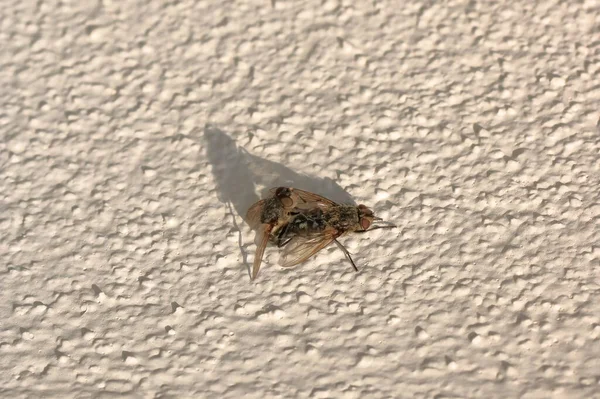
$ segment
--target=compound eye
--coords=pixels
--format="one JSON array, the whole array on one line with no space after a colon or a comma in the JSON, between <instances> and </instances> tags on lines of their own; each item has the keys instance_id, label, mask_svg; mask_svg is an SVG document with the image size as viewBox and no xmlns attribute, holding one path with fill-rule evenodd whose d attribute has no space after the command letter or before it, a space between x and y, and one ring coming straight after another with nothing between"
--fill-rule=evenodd
<instances>
[{"instance_id":1,"label":"compound eye","mask_svg":"<svg viewBox=\"0 0 600 399\"><path fill-rule=\"evenodd\" d=\"M360 220L360 224L363 230L368 230L371 225L372 221L367 218L361 218Z\"/></svg>"},{"instance_id":2,"label":"compound eye","mask_svg":"<svg viewBox=\"0 0 600 399\"><path fill-rule=\"evenodd\" d=\"M373 212L366 206L361 204L361 205L358 206L358 209L361 216L373 216Z\"/></svg>"},{"instance_id":3,"label":"compound eye","mask_svg":"<svg viewBox=\"0 0 600 399\"><path fill-rule=\"evenodd\" d=\"M278 187L275 192L275 196L280 197L288 196L290 195L289 190L287 187Z\"/></svg>"},{"instance_id":4,"label":"compound eye","mask_svg":"<svg viewBox=\"0 0 600 399\"><path fill-rule=\"evenodd\" d=\"M289 196L282 196L284 197L279 197L282 204L285 208L289 208L293 206L294 204L294 203L293 199Z\"/></svg>"}]
</instances>

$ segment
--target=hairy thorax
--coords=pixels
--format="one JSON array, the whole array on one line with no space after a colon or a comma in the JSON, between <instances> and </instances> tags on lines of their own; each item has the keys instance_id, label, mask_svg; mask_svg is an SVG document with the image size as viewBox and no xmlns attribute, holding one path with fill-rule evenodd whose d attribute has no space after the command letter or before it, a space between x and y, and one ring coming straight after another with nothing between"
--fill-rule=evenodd
<instances>
[{"instance_id":1,"label":"hairy thorax","mask_svg":"<svg viewBox=\"0 0 600 399\"><path fill-rule=\"evenodd\" d=\"M353 230L355 226L357 226L359 222L359 219L356 206L348 205L342 205L331 209L323 215L327 224L331 227L337 230L342 231Z\"/></svg>"},{"instance_id":2,"label":"hairy thorax","mask_svg":"<svg viewBox=\"0 0 600 399\"><path fill-rule=\"evenodd\" d=\"M265 203L261 215L261 223L265 224L269 224L276 223L283 215L283 210L280 201L276 198L269 198Z\"/></svg>"}]
</instances>

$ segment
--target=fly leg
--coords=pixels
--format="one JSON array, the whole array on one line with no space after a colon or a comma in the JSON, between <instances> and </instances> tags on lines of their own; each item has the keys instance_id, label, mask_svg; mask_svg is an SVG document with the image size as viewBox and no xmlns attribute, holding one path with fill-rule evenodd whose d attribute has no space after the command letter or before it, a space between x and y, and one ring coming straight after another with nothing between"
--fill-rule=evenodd
<instances>
[{"instance_id":1,"label":"fly leg","mask_svg":"<svg viewBox=\"0 0 600 399\"><path fill-rule=\"evenodd\" d=\"M376 225L366 230L358 230L354 232L357 233L363 233L377 229L382 229L393 228L398 227L395 225Z\"/></svg>"},{"instance_id":2,"label":"fly leg","mask_svg":"<svg viewBox=\"0 0 600 399\"><path fill-rule=\"evenodd\" d=\"M291 237L289 238L282 242L282 241L278 239L277 245L279 249L280 248L284 246L290 242L293 237Z\"/></svg>"},{"instance_id":3,"label":"fly leg","mask_svg":"<svg viewBox=\"0 0 600 399\"><path fill-rule=\"evenodd\" d=\"M357 273L358 271L358 269L353 260L351 257L350 253L347 250L337 239L334 239L335 244L340 248L345 255L347 259L348 259L355 270Z\"/></svg>"},{"instance_id":4,"label":"fly leg","mask_svg":"<svg viewBox=\"0 0 600 399\"><path fill-rule=\"evenodd\" d=\"M290 225L289 223L285 225L277 232L277 237L273 240L279 249L280 248L286 245L293 237L293 234L292 236L288 236L288 232L290 229Z\"/></svg>"}]
</instances>

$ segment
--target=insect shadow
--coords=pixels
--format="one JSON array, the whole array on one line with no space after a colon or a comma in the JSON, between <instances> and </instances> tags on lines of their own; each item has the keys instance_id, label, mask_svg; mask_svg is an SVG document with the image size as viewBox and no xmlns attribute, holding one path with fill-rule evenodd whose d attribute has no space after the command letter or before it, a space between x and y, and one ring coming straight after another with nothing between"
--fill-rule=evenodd
<instances>
[{"instance_id":1,"label":"insect shadow","mask_svg":"<svg viewBox=\"0 0 600 399\"><path fill-rule=\"evenodd\" d=\"M282 164L268 160L252 154L237 145L233 138L218 128L208 124L204 130L204 136L207 158L212 168L212 172L216 182L219 201L226 204L235 227L239 231L238 244L243 257L243 262L250 273L251 266L247 261L247 254L243 247L241 232L241 226L237 225L235 214L239 215L246 222L246 212L251 205L260 199L256 193L257 188L261 188L262 197L266 196L270 188L281 186L289 186L320 194L338 203L349 204L356 204L349 194L330 178L320 178L298 173Z\"/></svg>"}]
</instances>

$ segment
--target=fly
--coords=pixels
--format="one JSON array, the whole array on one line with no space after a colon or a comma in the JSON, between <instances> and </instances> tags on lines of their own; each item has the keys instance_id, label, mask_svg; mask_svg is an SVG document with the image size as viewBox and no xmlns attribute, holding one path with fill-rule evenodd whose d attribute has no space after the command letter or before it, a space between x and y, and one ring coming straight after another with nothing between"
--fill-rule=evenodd
<instances>
[{"instance_id":1,"label":"fly","mask_svg":"<svg viewBox=\"0 0 600 399\"><path fill-rule=\"evenodd\" d=\"M342 251L356 271L359 271L349 252L337 239L351 233L360 233L380 228L392 228L397 226L390 224L374 224L383 220L375 215L366 205L346 205L338 204L324 197L311 193L311 199L315 202L304 209L293 212L289 215L287 222L280 226L278 230L271 234L271 241L279 247L284 249L280 259L280 266L285 267L291 267L303 262L333 242Z\"/></svg>"}]
</instances>

